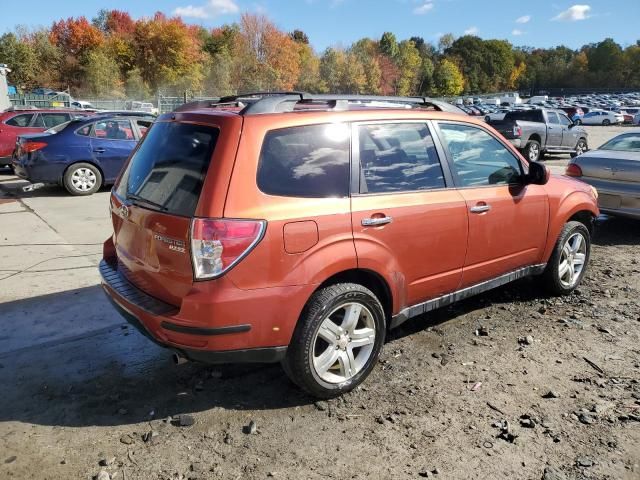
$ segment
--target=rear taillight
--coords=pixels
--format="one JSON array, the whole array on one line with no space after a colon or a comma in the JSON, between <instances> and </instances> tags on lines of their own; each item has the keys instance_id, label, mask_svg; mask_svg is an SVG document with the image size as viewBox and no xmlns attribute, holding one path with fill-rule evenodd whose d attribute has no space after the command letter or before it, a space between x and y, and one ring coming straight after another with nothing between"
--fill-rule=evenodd
<instances>
[{"instance_id":1,"label":"rear taillight","mask_svg":"<svg viewBox=\"0 0 640 480\"><path fill-rule=\"evenodd\" d=\"M565 174L568 176L575 177L582 177L583 173L581 169L577 164L571 163L567 166Z\"/></svg>"},{"instance_id":2,"label":"rear taillight","mask_svg":"<svg viewBox=\"0 0 640 480\"><path fill-rule=\"evenodd\" d=\"M514 125L513 130L513 134L515 137L519 137L522 136L522 129L520 126Z\"/></svg>"},{"instance_id":3,"label":"rear taillight","mask_svg":"<svg viewBox=\"0 0 640 480\"><path fill-rule=\"evenodd\" d=\"M26 142L21 145L20 149L22 153L30 153L41 149L47 146L47 143L43 142Z\"/></svg>"},{"instance_id":4,"label":"rear taillight","mask_svg":"<svg viewBox=\"0 0 640 480\"><path fill-rule=\"evenodd\" d=\"M266 225L266 221L252 220L210 219L194 218L192 222L191 235L191 246L194 274L195 279L207 279L219 277L245 257L262 238Z\"/></svg>"}]
</instances>

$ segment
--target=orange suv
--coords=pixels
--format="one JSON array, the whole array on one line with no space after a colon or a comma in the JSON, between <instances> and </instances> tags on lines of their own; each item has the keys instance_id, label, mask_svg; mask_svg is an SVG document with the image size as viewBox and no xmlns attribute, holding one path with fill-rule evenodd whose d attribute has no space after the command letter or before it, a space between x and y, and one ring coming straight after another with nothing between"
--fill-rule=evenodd
<instances>
[{"instance_id":1,"label":"orange suv","mask_svg":"<svg viewBox=\"0 0 640 480\"><path fill-rule=\"evenodd\" d=\"M103 288L118 310L148 338L175 351L175 358L207 362L282 362L288 375L298 385L318 398L336 396L359 385L373 369L388 331L407 319L529 275L539 275L554 294L568 294L580 283L589 261L590 238L598 211L595 189L567 177L551 177L546 167L527 161L486 123L453 112L454 106L423 98L284 93L247 95L186 105L158 119L132 155L114 187L110 199L114 234L104 243L104 258L100 265Z\"/></svg>"}]
</instances>

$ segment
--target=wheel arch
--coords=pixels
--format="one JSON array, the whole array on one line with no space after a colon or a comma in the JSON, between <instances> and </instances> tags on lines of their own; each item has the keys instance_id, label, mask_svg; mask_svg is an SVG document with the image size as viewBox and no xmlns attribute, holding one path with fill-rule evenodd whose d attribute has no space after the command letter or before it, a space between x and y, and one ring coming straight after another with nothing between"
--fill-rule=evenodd
<instances>
[{"instance_id":1,"label":"wheel arch","mask_svg":"<svg viewBox=\"0 0 640 480\"><path fill-rule=\"evenodd\" d=\"M586 192L574 192L570 194L560 206L555 216L550 220L548 239L543 258L546 263L551 256L561 231L565 224L571 221L577 221L584 224L591 235L594 233L595 220L597 217L597 207L594 211L593 201L588 198ZM567 201L570 197L572 200Z\"/></svg>"},{"instance_id":2,"label":"wheel arch","mask_svg":"<svg viewBox=\"0 0 640 480\"><path fill-rule=\"evenodd\" d=\"M542 144L541 137L538 133L534 133L530 135L527 141L527 144L531 142L532 141L537 141L542 147L541 142Z\"/></svg>"},{"instance_id":3,"label":"wheel arch","mask_svg":"<svg viewBox=\"0 0 640 480\"><path fill-rule=\"evenodd\" d=\"M383 276L371 270L367 269L353 268L355 269L344 270L333 274L321 283L314 292L331 285L342 283L354 283L359 284L367 288L373 292L382 304L388 327L393 309L393 295L389 285Z\"/></svg>"}]
</instances>

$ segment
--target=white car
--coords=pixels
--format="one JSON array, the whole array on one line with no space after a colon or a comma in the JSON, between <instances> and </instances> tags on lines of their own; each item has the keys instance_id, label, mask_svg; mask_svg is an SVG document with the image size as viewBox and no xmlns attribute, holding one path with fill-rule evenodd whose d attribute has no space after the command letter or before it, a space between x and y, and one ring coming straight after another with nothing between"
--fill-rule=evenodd
<instances>
[{"instance_id":1,"label":"white car","mask_svg":"<svg viewBox=\"0 0 640 480\"><path fill-rule=\"evenodd\" d=\"M503 120L506 114L507 113L513 109L510 108L503 108L499 110L498 111L487 114L484 118L487 123L491 121L502 120Z\"/></svg>"},{"instance_id":2,"label":"white car","mask_svg":"<svg viewBox=\"0 0 640 480\"><path fill-rule=\"evenodd\" d=\"M624 123L624 116L621 114L609 111L601 110L591 110L580 119L580 123L587 125L603 125L605 126L615 124L620 124Z\"/></svg>"},{"instance_id":3,"label":"white car","mask_svg":"<svg viewBox=\"0 0 640 480\"><path fill-rule=\"evenodd\" d=\"M84 110L91 110L95 109L93 105L90 102L78 100L75 100L70 103L72 107Z\"/></svg>"}]
</instances>

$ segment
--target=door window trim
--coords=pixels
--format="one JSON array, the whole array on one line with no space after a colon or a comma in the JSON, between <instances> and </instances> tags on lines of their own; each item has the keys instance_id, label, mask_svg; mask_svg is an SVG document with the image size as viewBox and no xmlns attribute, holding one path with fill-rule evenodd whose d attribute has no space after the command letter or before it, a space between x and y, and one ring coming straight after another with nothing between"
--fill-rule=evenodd
<instances>
[{"instance_id":1,"label":"door window trim","mask_svg":"<svg viewBox=\"0 0 640 480\"><path fill-rule=\"evenodd\" d=\"M438 192L453 188L455 188L451 171L444 155L444 150L439 138L435 135L432 120L426 119L399 119L395 120L367 120L351 122L351 164L350 195L353 197L361 197L391 195L400 195L420 193L427 194L433 192ZM385 125L388 124L417 124L426 126L433 141L434 145L443 174L445 186L440 188L396 191L384 192L373 192L361 193L360 189L362 169L360 167L360 149L359 134L358 130L360 126L377 125Z\"/></svg>"},{"instance_id":2,"label":"door window trim","mask_svg":"<svg viewBox=\"0 0 640 480\"><path fill-rule=\"evenodd\" d=\"M460 125L478 129L488 134L501 144L513 157L517 162L520 167L521 179L529 172L526 166L518 156L514 154L505 141L499 138L487 129L479 125L456 120L433 120L433 128L444 151L446 156L446 161L453 178L453 184L457 190L503 187L524 186L523 182L514 182L505 184L481 185L466 186L461 184L453 168L453 159L449 151L448 147L443 140L443 135L439 125Z\"/></svg>"}]
</instances>

